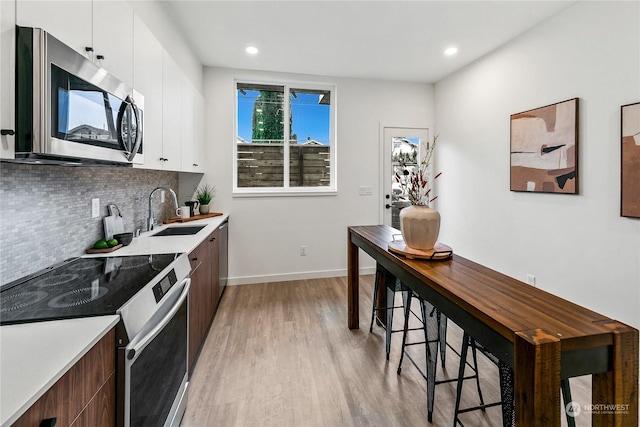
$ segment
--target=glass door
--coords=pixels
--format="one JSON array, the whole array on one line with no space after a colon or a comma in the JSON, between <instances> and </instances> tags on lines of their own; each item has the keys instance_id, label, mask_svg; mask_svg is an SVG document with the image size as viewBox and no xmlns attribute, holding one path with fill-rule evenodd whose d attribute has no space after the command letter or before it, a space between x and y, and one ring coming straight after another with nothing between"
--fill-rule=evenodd
<instances>
[{"instance_id":1,"label":"glass door","mask_svg":"<svg viewBox=\"0 0 640 427\"><path fill-rule=\"evenodd\" d=\"M384 127L383 134L383 181L382 185L383 197L382 201L383 223L400 230L399 213L402 208L410 204L396 179L396 174L402 174L404 170L409 170L418 166L418 161L422 158L421 151L423 144L427 144L429 139L429 131L425 128L410 128Z\"/></svg>"}]
</instances>

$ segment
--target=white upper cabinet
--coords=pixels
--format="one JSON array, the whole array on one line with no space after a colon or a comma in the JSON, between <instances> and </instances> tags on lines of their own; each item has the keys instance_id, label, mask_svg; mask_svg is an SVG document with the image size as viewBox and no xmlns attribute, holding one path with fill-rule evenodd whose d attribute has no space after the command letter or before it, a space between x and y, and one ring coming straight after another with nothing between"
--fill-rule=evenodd
<instances>
[{"instance_id":1,"label":"white upper cabinet","mask_svg":"<svg viewBox=\"0 0 640 427\"><path fill-rule=\"evenodd\" d=\"M143 141L144 165L134 165L134 167L140 167L148 169L163 169L164 165L162 125L163 117L162 107L163 103L163 47L140 18L136 15L134 19L134 25L133 50L134 54L133 67L133 85L135 90L144 96L144 114Z\"/></svg>"},{"instance_id":2,"label":"white upper cabinet","mask_svg":"<svg viewBox=\"0 0 640 427\"><path fill-rule=\"evenodd\" d=\"M181 170L182 130L182 92L183 88L186 83L186 78L172 57L165 51L163 57L163 98L162 102L163 114L162 130L163 138L163 147L164 169L177 171Z\"/></svg>"},{"instance_id":3,"label":"white upper cabinet","mask_svg":"<svg viewBox=\"0 0 640 427\"><path fill-rule=\"evenodd\" d=\"M21 26L40 28L48 32L53 36L82 54L87 55L85 48L93 46L93 1L43 1L17 0L17 24Z\"/></svg>"},{"instance_id":4,"label":"white upper cabinet","mask_svg":"<svg viewBox=\"0 0 640 427\"><path fill-rule=\"evenodd\" d=\"M204 98L187 79L183 92L182 105L182 166L181 170L185 172L198 172L203 173L205 169L204 130L203 126L204 106Z\"/></svg>"},{"instance_id":5,"label":"white upper cabinet","mask_svg":"<svg viewBox=\"0 0 640 427\"><path fill-rule=\"evenodd\" d=\"M204 97L196 89L195 93L194 116L195 142L195 157L197 160L196 165L192 171L197 172L204 172L206 162L205 153L204 130Z\"/></svg>"},{"instance_id":6,"label":"white upper cabinet","mask_svg":"<svg viewBox=\"0 0 640 427\"><path fill-rule=\"evenodd\" d=\"M15 131L15 2L2 0L0 3L0 129L9 131ZM11 159L15 158L15 136L7 134L5 135L0 135L0 158Z\"/></svg>"},{"instance_id":7,"label":"white upper cabinet","mask_svg":"<svg viewBox=\"0 0 640 427\"><path fill-rule=\"evenodd\" d=\"M93 1L93 36L94 60L111 74L131 86L133 85L133 35L134 27L133 23L134 15L131 5L121 0L111 0L107 1ZM102 57L101 61L98 57Z\"/></svg>"},{"instance_id":8,"label":"white upper cabinet","mask_svg":"<svg viewBox=\"0 0 640 427\"><path fill-rule=\"evenodd\" d=\"M134 88L144 96L144 165L134 165L134 167L149 169L196 172L203 171L202 161L204 156L201 142L203 136L198 127L203 122L197 118L197 111L203 111L204 100L174 60L163 47L151 31L138 16L134 16L133 73Z\"/></svg>"},{"instance_id":9,"label":"white upper cabinet","mask_svg":"<svg viewBox=\"0 0 640 427\"><path fill-rule=\"evenodd\" d=\"M182 116L182 162L181 171L191 171L198 167L195 149L194 109L194 93L195 91L193 85L185 79L185 84L182 90L182 110L181 108Z\"/></svg>"},{"instance_id":10,"label":"white upper cabinet","mask_svg":"<svg viewBox=\"0 0 640 427\"><path fill-rule=\"evenodd\" d=\"M129 4L122 0L68 1L45 1L17 0L17 24L23 26L41 28L104 68L119 79L132 86L133 32L133 11ZM93 49L87 52L87 48Z\"/></svg>"}]
</instances>

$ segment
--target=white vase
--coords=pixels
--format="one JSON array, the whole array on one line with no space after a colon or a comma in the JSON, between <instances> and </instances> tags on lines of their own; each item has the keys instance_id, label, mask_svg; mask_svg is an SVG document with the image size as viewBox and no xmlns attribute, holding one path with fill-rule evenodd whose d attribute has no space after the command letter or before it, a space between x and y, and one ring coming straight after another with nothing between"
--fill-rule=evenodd
<instances>
[{"instance_id":1,"label":"white vase","mask_svg":"<svg viewBox=\"0 0 640 427\"><path fill-rule=\"evenodd\" d=\"M412 205L404 208L400 212L400 220L401 230L405 244L410 248L421 250L428 250L433 249L439 235L440 221L440 215L437 210L424 206L416 206Z\"/></svg>"}]
</instances>

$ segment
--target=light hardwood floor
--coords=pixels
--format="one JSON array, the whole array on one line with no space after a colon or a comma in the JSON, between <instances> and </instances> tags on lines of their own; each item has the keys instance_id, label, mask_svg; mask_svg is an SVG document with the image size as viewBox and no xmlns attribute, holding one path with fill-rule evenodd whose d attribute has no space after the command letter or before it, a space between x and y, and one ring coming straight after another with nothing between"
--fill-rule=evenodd
<instances>
[{"instance_id":1,"label":"light hardwood floor","mask_svg":"<svg viewBox=\"0 0 640 427\"><path fill-rule=\"evenodd\" d=\"M429 425L426 418L426 383L409 361L403 363L402 375L395 374L400 355L401 333L393 334L390 361L385 360L384 330L376 325L370 334L369 325L373 276L361 276L360 330L347 329L346 296L346 278L334 278L227 287L189 384L187 409L181 425L187 427L224 426L414 426ZM455 400L455 382L436 386L433 426L451 426ZM487 403L499 399L498 376L496 367L479 355L482 389ZM500 407L465 414L462 419L466 426L501 426ZM590 403L590 382L583 377L571 382L574 401L584 404ZM459 358L449 351L445 370L438 366L438 379L457 376ZM463 390L463 406L477 405L477 396L470 380ZM461 334L460 329L450 322L447 341L459 350ZM423 346L413 346L410 350L419 361L424 359ZM590 418L577 416L577 426L591 426ZM397 311L395 325L399 329L402 324L401 312Z\"/></svg>"}]
</instances>

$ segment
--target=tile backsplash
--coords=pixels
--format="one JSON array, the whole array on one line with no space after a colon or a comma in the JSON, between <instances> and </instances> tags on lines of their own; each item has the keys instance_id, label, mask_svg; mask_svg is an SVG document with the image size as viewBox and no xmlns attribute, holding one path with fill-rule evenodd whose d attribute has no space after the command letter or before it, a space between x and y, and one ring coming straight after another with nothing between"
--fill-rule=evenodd
<instances>
[{"instance_id":1,"label":"tile backsplash","mask_svg":"<svg viewBox=\"0 0 640 427\"><path fill-rule=\"evenodd\" d=\"M114 167L73 167L0 163L0 285L7 283L69 258L80 256L96 241L104 236L102 217L108 215L107 204L115 203L122 212L125 231L146 230L145 221L148 215L148 198L151 191L158 186L166 186L178 192L179 178L177 172L172 172ZM173 206L168 196L161 204L158 191L154 197L154 213L159 221L173 216ZM91 201L94 197L100 199L100 218L91 219Z\"/></svg>"}]
</instances>

